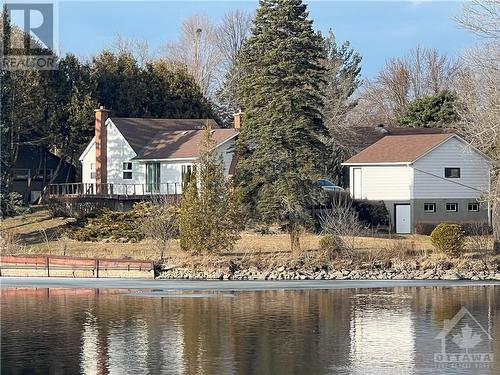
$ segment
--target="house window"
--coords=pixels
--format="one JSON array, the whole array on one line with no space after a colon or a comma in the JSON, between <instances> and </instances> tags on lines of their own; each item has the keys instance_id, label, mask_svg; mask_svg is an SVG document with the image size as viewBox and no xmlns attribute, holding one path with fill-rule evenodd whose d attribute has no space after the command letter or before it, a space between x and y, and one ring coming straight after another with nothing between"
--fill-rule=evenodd
<instances>
[{"instance_id":1,"label":"house window","mask_svg":"<svg viewBox=\"0 0 500 375\"><path fill-rule=\"evenodd\" d=\"M38 179L43 180L45 176L46 181L47 180L50 180L52 177L53 170L51 169L39 169L36 174L35 179Z\"/></svg>"},{"instance_id":2,"label":"house window","mask_svg":"<svg viewBox=\"0 0 500 375\"><path fill-rule=\"evenodd\" d=\"M468 211L472 211L477 212L479 211L479 203L469 203L468 206Z\"/></svg>"},{"instance_id":3,"label":"house window","mask_svg":"<svg viewBox=\"0 0 500 375\"><path fill-rule=\"evenodd\" d=\"M460 168L445 168L445 178L460 178L461 176Z\"/></svg>"},{"instance_id":4,"label":"house window","mask_svg":"<svg viewBox=\"0 0 500 375\"><path fill-rule=\"evenodd\" d=\"M90 179L96 179L96 174L95 163L90 163Z\"/></svg>"},{"instance_id":5,"label":"house window","mask_svg":"<svg viewBox=\"0 0 500 375\"><path fill-rule=\"evenodd\" d=\"M123 179L132 179L132 162L123 162Z\"/></svg>"},{"instance_id":6,"label":"house window","mask_svg":"<svg viewBox=\"0 0 500 375\"><path fill-rule=\"evenodd\" d=\"M26 180L30 178L30 169L13 169L12 171L12 175L14 180Z\"/></svg>"},{"instance_id":7,"label":"house window","mask_svg":"<svg viewBox=\"0 0 500 375\"><path fill-rule=\"evenodd\" d=\"M427 213L432 213L436 212L436 204L434 203L424 203L424 212Z\"/></svg>"},{"instance_id":8,"label":"house window","mask_svg":"<svg viewBox=\"0 0 500 375\"><path fill-rule=\"evenodd\" d=\"M190 181L193 170L193 166L191 165L182 165L181 177L182 181L182 185L184 188L189 181Z\"/></svg>"},{"instance_id":9,"label":"house window","mask_svg":"<svg viewBox=\"0 0 500 375\"><path fill-rule=\"evenodd\" d=\"M446 211L449 212L458 212L458 203L446 203Z\"/></svg>"}]
</instances>

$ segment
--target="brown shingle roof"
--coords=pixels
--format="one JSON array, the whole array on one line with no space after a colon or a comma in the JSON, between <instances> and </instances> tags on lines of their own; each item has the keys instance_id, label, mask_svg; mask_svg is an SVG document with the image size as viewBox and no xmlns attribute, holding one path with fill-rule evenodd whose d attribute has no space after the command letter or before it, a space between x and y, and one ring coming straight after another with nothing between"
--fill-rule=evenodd
<instances>
[{"instance_id":1,"label":"brown shingle roof","mask_svg":"<svg viewBox=\"0 0 500 375\"><path fill-rule=\"evenodd\" d=\"M167 131L183 131L197 129L203 129L207 121L213 130L219 128L218 124L213 119L158 119L136 118L127 118L111 117L110 119L127 141L137 155L139 156L142 149L154 138L160 133Z\"/></svg>"},{"instance_id":2,"label":"brown shingle roof","mask_svg":"<svg viewBox=\"0 0 500 375\"><path fill-rule=\"evenodd\" d=\"M133 118L124 118L112 117L111 120L132 148L137 155L134 159L139 160L143 159L152 160L182 158L195 158L198 156L199 146L203 138L203 129L208 122L213 131L213 137L216 144L218 145L234 137L239 133L234 129L221 129L215 121L211 119L155 119Z\"/></svg>"},{"instance_id":3,"label":"brown shingle roof","mask_svg":"<svg viewBox=\"0 0 500 375\"><path fill-rule=\"evenodd\" d=\"M199 153L199 148L204 136L204 130L187 130L183 131L166 131L159 133L146 144L140 151L134 159L146 160L165 159L190 158L196 158ZM234 137L239 133L234 129L213 129L212 135L215 142L218 145Z\"/></svg>"},{"instance_id":4,"label":"brown shingle roof","mask_svg":"<svg viewBox=\"0 0 500 375\"><path fill-rule=\"evenodd\" d=\"M413 134L411 135L390 135L386 136L346 161L345 164L360 163L393 163L406 162L411 163L434 147L438 145L454 135L452 134Z\"/></svg>"}]
</instances>

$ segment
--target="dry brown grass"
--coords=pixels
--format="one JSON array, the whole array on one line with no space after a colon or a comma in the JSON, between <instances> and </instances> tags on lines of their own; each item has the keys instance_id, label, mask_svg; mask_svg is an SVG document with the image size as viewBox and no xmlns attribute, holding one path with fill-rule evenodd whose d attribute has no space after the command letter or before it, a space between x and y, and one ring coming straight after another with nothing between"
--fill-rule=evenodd
<instances>
[{"instance_id":1,"label":"dry brown grass","mask_svg":"<svg viewBox=\"0 0 500 375\"><path fill-rule=\"evenodd\" d=\"M150 240L134 243L81 242L57 236L58 229L72 220L65 218L51 218L46 210L40 210L23 218L19 217L6 219L2 224L2 234L7 240L8 246L2 246L2 253L46 254L88 257L146 259L157 260L160 256L159 250ZM202 255L194 257L181 251L177 240L172 241L166 255L166 264L190 266L194 265L215 267L219 264L226 264L232 259L237 259L241 263L263 267L268 267L299 262L315 265L325 264L327 260L322 252L317 250L321 236L313 234L304 234L301 241L304 252L299 258L291 253L288 234L259 234L252 232L243 232L232 251L217 255ZM346 267L355 263L369 266L378 263L399 263L412 262L416 259L427 259L431 263L445 262L443 257L432 252L432 246L428 236L412 235L394 239L371 237L356 237L356 252L334 261L338 264L344 264ZM475 253L469 253L463 258L473 258Z\"/></svg>"}]
</instances>

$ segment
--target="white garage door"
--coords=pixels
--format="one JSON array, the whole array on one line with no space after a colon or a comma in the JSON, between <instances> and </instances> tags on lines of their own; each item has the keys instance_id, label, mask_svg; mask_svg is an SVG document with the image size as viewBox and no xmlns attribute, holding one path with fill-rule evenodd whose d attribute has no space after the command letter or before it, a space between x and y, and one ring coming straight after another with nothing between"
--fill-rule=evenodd
<instances>
[{"instance_id":1,"label":"white garage door","mask_svg":"<svg viewBox=\"0 0 500 375\"><path fill-rule=\"evenodd\" d=\"M406 204L395 204L396 218L396 233L402 234L406 234L411 233L411 224L410 226L411 218L411 206Z\"/></svg>"}]
</instances>

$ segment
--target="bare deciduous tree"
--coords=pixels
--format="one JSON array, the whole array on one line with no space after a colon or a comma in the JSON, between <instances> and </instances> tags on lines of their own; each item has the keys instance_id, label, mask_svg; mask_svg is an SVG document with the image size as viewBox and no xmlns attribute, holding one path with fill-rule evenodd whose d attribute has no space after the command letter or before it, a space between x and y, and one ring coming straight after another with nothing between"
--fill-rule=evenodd
<instances>
[{"instance_id":1,"label":"bare deciduous tree","mask_svg":"<svg viewBox=\"0 0 500 375\"><path fill-rule=\"evenodd\" d=\"M366 228L360 220L358 214L352 205L352 200L346 196L341 195L334 203L332 208L323 212L320 216L320 220L323 233L337 236L341 239L344 250L352 251L356 250L357 244L357 238L366 232Z\"/></svg>"},{"instance_id":2,"label":"bare deciduous tree","mask_svg":"<svg viewBox=\"0 0 500 375\"><path fill-rule=\"evenodd\" d=\"M465 2L460 16L456 18L456 21L464 28L474 33L482 38L492 39L498 41L500 38L500 0L493 0L483 1L475 0L473 1Z\"/></svg>"},{"instance_id":3,"label":"bare deciduous tree","mask_svg":"<svg viewBox=\"0 0 500 375\"><path fill-rule=\"evenodd\" d=\"M216 41L226 70L235 64L243 45L250 32L252 20L251 14L238 10L228 12L224 15L221 22L217 28L217 37Z\"/></svg>"},{"instance_id":4,"label":"bare deciduous tree","mask_svg":"<svg viewBox=\"0 0 500 375\"><path fill-rule=\"evenodd\" d=\"M251 14L237 10L225 14L221 22L218 27L217 38L217 43L222 58L220 80L216 94L215 102L219 108L219 115L222 120L228 127L232 121L232 115L240 109L240 105L237 98L238 86L240 79L240 71L237 62L241 49L246 39L250 33L252 19Z\"/></svg>"},{"instance_id":5,"label":"bare deciduous tree","mask_svg":"<svg viewBox=\"0 0 500 375\"><path fill-rule=\"evenodd\" d=\"M485 198L490 203L492 210L492 222L494 234L494 251L500 254L500 0L486 2L472 2L466 5L462 15L458 20L462 26L483 38L484 42L481 46L467 52L462 59L463 66L456 87L460 100L457 106L457 111L461 119L458 125L459 131L476 147L492 158L492 177L489 191L485 191Z\"/></svg>"},{"instance_id":6,"label":"bare deciduous tree","mask_svg":"<svg viewBox=\"0 0 500 375\"><path fill-rule=\"evenodd\" d=\"M366 110L377 113L378 119L387 124L395 124L397 118L403 114L409 102L414 99L424 96L433 95L450 88L457 72L457 64L435 49L429 49L417 46L406 57L389 59L384 67L373 80L368 80L365 84L359 99L360 103L364 102L366 104L356 109L357 112Z\"/></svg>"},{"instance_id":7,"label":"bare deciduous tree","mask_svg":"<svg viewBox=\"0 0 500 375\"><path fill-rule=\"evenodd\" d=\"M183 23L178 41L174 42L167 42L162 48L162 54L164 58L173 64L180 64L186 66L198 84L203 94L208 97L214 92L220 65L222 61L222 55L218 46L218 29L214 24L207 16L198 14L187 18Z\"/></svg>"},{"instance_id":8,"label":"bare deciduous tree","mask_svg":"<svg viewBox=\"0 0 500 375\"><path fill-rule=\"evenodd\" d=\"M150 50L148 42L146 40L136 39L129 39L124 37L120 34L117 34L113 43L110 49L118 55L129 54L135 58L139 66L144 67L147 63L152 61L153 57Z\"/></svg>"}]
</instances>

